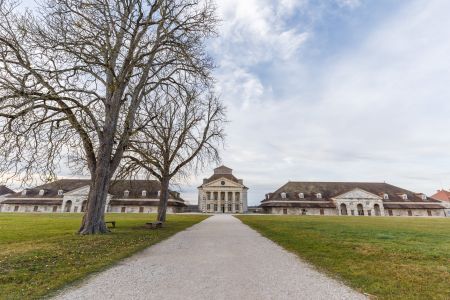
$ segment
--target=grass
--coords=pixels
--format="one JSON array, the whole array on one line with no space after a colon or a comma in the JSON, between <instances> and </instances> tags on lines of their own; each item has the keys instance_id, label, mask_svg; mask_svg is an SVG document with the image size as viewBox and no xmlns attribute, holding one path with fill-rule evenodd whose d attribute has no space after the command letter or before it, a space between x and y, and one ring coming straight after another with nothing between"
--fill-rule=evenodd
<instances>
[{"instance_id":1,"label":"grass","mask_svg":"<svg viewBox=\"0 0 450 300\"><path fill-rule=\"evenodd\" d=\"M164 228L156 230L143 229L142 225L150 220L155 219L155 215L141 214L108 214L105 220L115 220L117 223L111 234L92 236L80 236L75 234L81 222L81 214L8 214L2 213L0 217L0 299L35 299L51 294L66 285L81 279L94 272L99 271L134 253L158 242L206 218L201 215L169 215Z\"/></svg>"},{"instance_id":2,"label":"grass","mask_svg":"<svg viewBox=\"0 0 450 300\"><path fill-rule=\"evenodd\" d=\"M265 236L329 274L340 279L357 290L373 295L379 299L450 299L450 218L430 218L348 217L282 216L238 216L239 219Z\"/></svg>"}]
</instances>

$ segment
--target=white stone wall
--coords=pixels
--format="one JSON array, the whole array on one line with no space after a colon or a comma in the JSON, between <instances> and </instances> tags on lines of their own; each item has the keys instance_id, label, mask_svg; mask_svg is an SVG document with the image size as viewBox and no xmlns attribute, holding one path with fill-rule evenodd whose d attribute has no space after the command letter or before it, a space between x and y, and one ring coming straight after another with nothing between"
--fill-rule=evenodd
<instances>
[{"instance_id":1,"label":"white stone wall","mask_svg":"<svg viewBox=\"0 0 450 300\"><path fill-rule=\"evenodd\" d=\"M288 215L321 215L321 211L320 208L309 208L289 207L284 208L282 207L271 207L269 213L274 214L285 214L285 208ZM337 215L337 213L336 209L332 208L323 208L323 215Z\"/></svg>"},{"instance_id":2,"label":"white stone wall","mask_svg":"<svg viewBox=\"0 0 450 300\"><path fill-rule=\"evenodd\" d=\"M125 207L125 213L153 213L157 213L159 207L155 206L128 206L130 205L125 206L117 205L113 205L115 206L110 206L109 211L109 212L114 213L122 213L122 208ZM167 213L170 214L179 212L180 208L180 207L167 206ZM144 211L140 212L140 207L144 207Z\"/></svg>"},{"instance_id":3,"label":"white stone wall","mask_svg":"<svg viewBox=\"0 0 450 300\"><path fill-rule=\"evenodd\" d=\"M59 205L32 205L14 204L2 204L2 206L0 212L7 212L30 213L34 212L47 213L52 213L54 208L52 207L57 206L57 208L55 212L60 212L61 208ZM17 205L20 208L16 211L14 211L14 210ZM34 206L38 206L38 210L34 211Z\"/></svg>"},{"instance_id":4,"label":"white stone wall","mask_svg":"<svg viewBox=\"0 0 450 300\"><path fill-rule=\"evenodd\" d=\"M427 209L411 209L412 216L423 217L429 217ZM409 216L408 211L408 209L391 209L393 217L394 216ZM442 209L430 209L431 213L431 216L436 217L441 217L445 216L445 211ZM385 209L385 216L389 216L389 209Z\"/></svg>"}]
</instances>

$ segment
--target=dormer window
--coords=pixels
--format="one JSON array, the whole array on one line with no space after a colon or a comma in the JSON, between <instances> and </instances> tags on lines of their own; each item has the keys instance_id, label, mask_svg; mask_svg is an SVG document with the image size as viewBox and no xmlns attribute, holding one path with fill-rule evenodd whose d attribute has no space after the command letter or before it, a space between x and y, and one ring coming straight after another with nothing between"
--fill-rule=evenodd
<instances>
[{"instance_id":1,"label":"dormer window","mask_svg":"<svg viewBox=\"0 0 450 300\"><path fill-rule=\"evenodd\" d=\"M44 188L43 190L42 188L39 192L39 196L43 196L45 192Z\"/></svg>"},{"instance_id":2,"label":"dormer window","mask_svg":"<svg viewBox=\"0 0 450 300\"><path fill-rule=\"evenodd\" d=\"M322 194L321 193L317 193L316 196L317 199L322 199Z\"/></svg>"},{"instance_id":3,"label":"dormer window","mask_svg":"<svg viewBox=\"0 0 450 300\"><path fill-rule=\"evenodd\" d=\"M408 198L407 194L403 194L402 197L403 200L408 200Z\"/></svg>"},{"instance_id":4,"label":"dormer window","mask_svg":"<svg viewBox=\"0 0 450 300\"><path fill-rule=\"evenodd\" d=\"M64 194L63 190L59 189L61 190L58 190L58 196L62 196Z\"/></svg>"},{"instance_id":5,"label":"dormer window","mask_svg":"<svg viewBox=\"0 0 450 300\"><path fill-rule=\"evenodd\" d=\"M142 192L142 197L146 197L147 196L147 192L148 191L144 190Z\"/></svg>"},{"instance_id":6,"label":"dormer window","mask_svg":"<svg viewBox=\"0 0 450 300\"><path fill-rule=\"evenodd\" d=\"M22 197L23 196L27 195L27 191L25 188L21 193Z\"/></svg>"},{"instance_id":7,"label":"dormer window","mask_svg":"<svg viewBox=\"0 0 450 300\"><path fill-rule=\"evenodd\" d=\"M389 198L389 195L386 193L383 194L383 199L386 200L390 199Z\"/></svg>"},{"instance_id":8,"label":"dormer window","mask_svg":"<svg viewBox=\"0 0 450 300\"><path fill-rule=\"evenodd\" d=\"M281 198L284 199L286 198L286 193L284 192L281 193Z\"/></svg>"},{"instance_id":9,"label":"dormer window","mask_svg":"<svg viewBox=\"0 0 450 300\"><path fill-rule=\"evenodd\" d=\"M125 190L124 193L124 197L128 197L129 195L129 190Z\"/></svg>"},{"instance_id":10,"label":"dormer window","mask_svg":"<svg viewBox=\"0 0 450 300\"><path fill-rule=\"evenodd\" d=\"M298 195L300 199L304 199L304 193L299 193Z\"/></svg>"},{"instance_id":11,"label":"dormer window","mask_svg":"<svg viewBox=\"0 0 450 300\"><path fill-rule=\"evenodd\" d=\"M427 196L424 194L421 195L422 200L427 200Z\"/></svg>"}]
</instances>

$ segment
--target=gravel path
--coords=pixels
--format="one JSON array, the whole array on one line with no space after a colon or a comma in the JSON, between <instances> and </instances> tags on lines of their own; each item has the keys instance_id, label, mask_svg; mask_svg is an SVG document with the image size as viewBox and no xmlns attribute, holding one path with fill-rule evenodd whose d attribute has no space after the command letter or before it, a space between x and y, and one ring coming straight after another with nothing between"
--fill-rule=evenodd
<instances>
[{"instance_id":1,"label":"gravel path","mask_svg":"<svg viewBox=\"0 0 450 300\"><path fill-rule=\"evenodd\" d=\"M242 223L237 219L229 215L215 215L188 229L121 262L117 265L60 294L56 299L229 299L365 299L365 297L342 284L324 275L274 243Z\"/></svg>"}]
</instances>

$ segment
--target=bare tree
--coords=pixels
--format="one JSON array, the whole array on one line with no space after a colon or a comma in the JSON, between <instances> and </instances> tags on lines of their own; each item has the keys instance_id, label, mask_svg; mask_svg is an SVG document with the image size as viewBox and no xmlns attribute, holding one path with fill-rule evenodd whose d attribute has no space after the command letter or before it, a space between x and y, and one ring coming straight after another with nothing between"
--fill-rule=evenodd
<instances>
[{"instance_id":1,"label":"bare tree","mask_svg":"<svg viewBox=\"0 0 450 300\"><path fill-rule=\"evenodd\" d=\"M108 232L104 222L105 202L111 179L117 169L133 135L142 129L135 125L136 112L149 102L142 100L162 85L173 82L183 74L193 74L206 85L210 80L211 60L204 51L205 39L214 34L216 21L215 8L209 0L49 0L41 2L38 12L17 13L11 1L0 1L0 175L9 175L29 183L35 173L41 173L45 179L53 177L61 159L67 159L89 173L92 178L86 213L79 231L83 235Z\"/></svg>"},{"instance_id":2,"label":"bare tree","mask_svg":"<svg viewBox=\"0 0 450 300\"><path fill-rule=\"evenodd\" d=\"M218 148L223 141L224 135L225 110L219 99L209 92L202 92L197 88L186 90L184 86L178 86L174 88L169 86L164 88L158 97L152 98L153 104L150 111L138 115L147 117L139 118L139 123L147 124L137 135L133 136L129 149L124 156L124 164L120 171L124 175L135 174L143 171L157 178L161 184L160 202L158 209L158 221L165 221L169 194L169 185L172 178L187 175L187 171L195 171L206 163L219 160ZM158 112L155 116L149 117L151 112Z\"/></svg>"}]
</instances>

